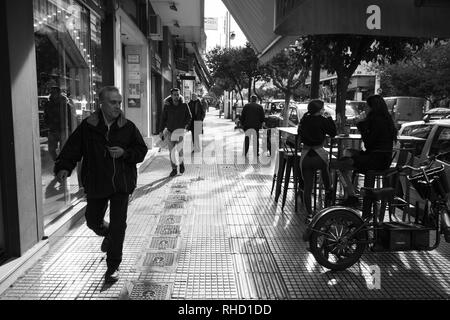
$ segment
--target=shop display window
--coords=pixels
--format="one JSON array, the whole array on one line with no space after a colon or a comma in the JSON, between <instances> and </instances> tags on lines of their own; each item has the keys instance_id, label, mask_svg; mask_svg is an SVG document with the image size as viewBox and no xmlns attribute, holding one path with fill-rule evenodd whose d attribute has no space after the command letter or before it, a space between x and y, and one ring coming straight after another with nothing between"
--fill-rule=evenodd
<instances>
[{"instance_id":1,"label":"shop display window","mask_svg":"<svg viewBox=\"0 0 450 320\"><path fill-rule=\"evenodd\" d=\"M98 16L80 3L74 0L34 0L34 24L37 72L39 120L43 199L44 225L47 226L58 218L72 205L84 195L79 174L80 163L64 184L60 184L54 177L53 169L55 159L70 135L86 116L96 109L96 94L102 82L101 67L101 22Z\"/></svg>"}]
</instances>

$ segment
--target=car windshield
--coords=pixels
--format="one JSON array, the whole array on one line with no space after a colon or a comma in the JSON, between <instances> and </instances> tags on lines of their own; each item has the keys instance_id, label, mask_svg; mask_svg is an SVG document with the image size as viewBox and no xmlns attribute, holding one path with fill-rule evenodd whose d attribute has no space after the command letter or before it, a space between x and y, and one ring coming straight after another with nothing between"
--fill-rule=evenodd
<instances>
[{"instance_id":1,"label":"car windshield","mask_svg":"<svg viewBox=\"0 0 450 320\"><path fill-rule=\"evenodd\" d=\"M429 154L436 155L449 152L450 150L450 127L441 126L438 128L437 135L436 133L437 138L433 139L432 145L431 145Z\"/></svg>"}]
</instances>

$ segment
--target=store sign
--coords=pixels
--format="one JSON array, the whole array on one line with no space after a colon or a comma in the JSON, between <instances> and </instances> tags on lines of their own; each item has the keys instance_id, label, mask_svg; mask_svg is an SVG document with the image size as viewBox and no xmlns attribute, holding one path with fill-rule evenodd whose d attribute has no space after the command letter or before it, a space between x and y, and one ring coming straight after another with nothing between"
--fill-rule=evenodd
<instances>
[{"instance_id":1,"label":"store sign","mask_svg":"<svg viewBox=\"0 0 450 320\"><path fill-rule=\"evenodd\" d=\"M128 82L128 108L140 108L141 88L141 80L140 59L140 55L136 54L128 54L127 57Z\"/></svg>"},{"instance_id":2,"label":"store sign","mask_svg":"<svg viewBox=\"0 0 450 320\"><path fill-rule=\"evenodd\" d=\"M353 34L383 36L423 37L423 38L438 37L450 37L450 27L448 23L450 16L450 1L446 0L341 0L306 0L295 2L284 0L277 0L275 6L276 11L275 34L292 36L322 34Z\"/></svg>"},{"instance_id":3,"label":"store sign","mask_svg":"<svg viewBox=\"0 0 450 320\"><path fill-rule=\"evenodd\" d=\"M218 18L210 17L205 17L204 20L204 29L207 30L218 30Z\"/></svg>"}]
</instances>

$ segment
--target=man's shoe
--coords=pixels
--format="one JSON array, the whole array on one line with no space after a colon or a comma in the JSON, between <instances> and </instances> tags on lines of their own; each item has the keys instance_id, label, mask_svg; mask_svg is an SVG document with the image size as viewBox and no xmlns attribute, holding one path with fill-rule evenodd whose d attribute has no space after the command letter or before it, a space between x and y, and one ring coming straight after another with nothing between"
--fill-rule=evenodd
<instances>
[{"instance_id":1,"label":"man's shoe","mask_svg":"<svg viewBox=\"0 0 450 320\"><path fill-rule=\"evenodd\" d=\"M105 274L105 282L108 283L114 283L118 281L119 279L119 270L118 268L114 270L110 270L108 269Z\"/></svg>"},{"instance_id":2,"label":"man's shoe","mask_svg":"<svg viewBox=\"0 0 450 320\"><path fill-rule=\"evenodd\" d=\"M110 246L110 241L108 237L104 237L104 238L101 245L101 251L103 252L107 252Z\"/></svg>"},{"instance_id":3,"label":"man's shoe","mask_svg":"<svg viewBox=\"0 0 450 320\"><path fill-rule=\"evenodd\" d=\"M350 207L354 207L359 205L359 201L358 197L354 196L350 196L340 204L343 206Z\"/></svg>"},{"instance_id":4,"label":"man's shoe","mask_svg":"<svg viewBox=\"0 0 450 320\"><path fill-rule=\"evenodd\" d=\"M181 174L185 172L185 168L184 163L181 163L180 166L180 172Z\"/></svg>"},{"instance_id":5,"label":"man's shoe","mask_svg":"<svg viewBox=\"0 0 450 320\"><path fill-rule=\"evenodd\" d=\"M169 176L172 177L173 177L177 175L177 169L173 169L170 173Z\"/></svg>"}]
</instances>

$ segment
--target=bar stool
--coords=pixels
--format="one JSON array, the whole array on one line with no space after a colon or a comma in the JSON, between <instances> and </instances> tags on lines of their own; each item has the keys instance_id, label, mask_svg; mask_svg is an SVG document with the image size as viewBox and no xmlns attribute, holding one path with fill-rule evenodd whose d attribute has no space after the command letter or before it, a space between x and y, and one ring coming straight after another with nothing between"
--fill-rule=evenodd
<instances>
[{"instance_id":1,"label":"bar stool","mask_svg":"<svg viewBox=\"0 0 450 320\"><path fill-rule=\"evenodd\" d=\"M411 162L414 148L408 147L404 147L402 148L395 148L390 168L383 170L368 170L365 174L358 172L355 170L353 174L357 177L360 175L364 175L364 188L373 188L375 187L380 188L393 187L397 195L399 184L399 168ZM389 215L390 221L392 218L392 213L396 206L401 206L409 204L409 198L401 203L398 203L394 206L390 206ZM363 213L371 206L370 201L363 200ZM387 204L382 202L382 212L384 212L384 208ZM407 196L410 195L408 191Z\"/></svg>"},{"instance_id":2,"label":"bar stool","mask_svg":"<svg viewBox=\"0 0 450 320\"><path fill-rule=\"evenodd\" d=\"M283 144L283 153L282 166L285 167L284 174L284 179L282 181L283 187L282 210L283 210L285 205L287 194L288 189L294 189L294 196L295 212L299 211L298 210L298 202L300 174L300 169L299 164L301 153L299 152L295 153L295 149L287 144ZM288 186L293 182L293 188ZM283 174L280 170L277 172ZM291 176L291 171L292 173L292 179Z\"/></svg>"}]
</instances>

